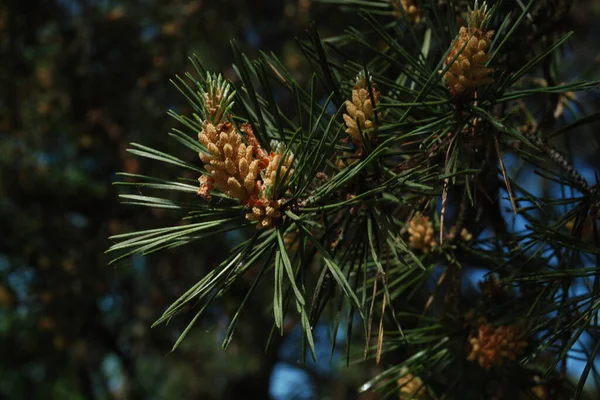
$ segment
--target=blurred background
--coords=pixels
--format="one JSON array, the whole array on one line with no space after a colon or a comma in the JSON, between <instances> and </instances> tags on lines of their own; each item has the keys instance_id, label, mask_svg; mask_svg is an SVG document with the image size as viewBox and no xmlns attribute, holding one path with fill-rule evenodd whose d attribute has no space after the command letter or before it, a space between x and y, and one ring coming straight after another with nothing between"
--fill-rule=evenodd
<instances>
[{"instance_id":1,"label":"blurred background","mask_svg":"<svg viewBox=\"0 0 600 400\"><path fill-rule=\"evenodd\" d=\"M320 20L325 32L345 26L348 20L330 20L331 7L324 6L314 11L307 0L256 1L148 0L140 1L100 0L2 0L0 10L0 399L230 399L253 398L313 398L337 392L337 398L352 398L351 389L364 377L349 370L341 376L335 372L338 361L303 367L298 364L298 334L291 321L288 338L276 341L268 354L264 352L272 321L271 312L263 309L272 299L256 297L244 314L227 353L219 347L230 317L241 301L253 277L235 289L212 315L198 324L181 348L170 354L170 348L195 313L184 313L167 326L150 327L168 305L223 259L231 243L202 243L108 266L111 255L104 255L113 234L164 226L174 221L177 216L120 205L114 185L116 172L171 174L175 171L153 171L157 164L145 165L125 151L131 141L167 150L171 142L166 134L175 123L167 115L168 108L185 112L185 100L168 80L192 68L187 59L194 53L211 69L235 80L229 41L234 38L250 57L257 57L259 48L279 54L301 80L302 56L295 45L294 37L303 35L311 20ZM316 335L326 351L322 358L329 361L329 340L325 332ZM177 155L196 162L197 156L176 147Z\"/></svg>"},{"instance_id":2,"label":"blurred background","mask_svg":"<svg viewBox=\"0 0 600 400\"><path fill-rule=\"evenodd\" d=\"M337 7L300 0L257 1L253 0L1 0L0 5L0 399L255 399L375 398L373 394L355 395L356 387L378 371L362 365L342 369L345 337L336 338L341 351L329 362L330 339L325 325L314 330L321 363L302 366L298 359L299 331L291 320L284 338L276 340L270 353L263 350L271 329L270 292L254 298L246 309L227 353L219 348L226 326L253 279L241 283L195 328L177 351L170 353L171 346L195 313L185 313L166 326L149 328L171 302L223 259L231 243L204 242L108 266L110 255L103 254L111 244L108 237L119 233L165 226L177 217L168 213L119 205L115 172L167 174L172 171L153 171L157 164L146 164L125 151L131 141L166 150L171 146L167 133L175 123L166 114L169 108L185 113L184 99L168 81L189 69L188 55L197 54L207 67L234 80L229 40L233 38L250 57L257 57L259 48L279 55L301 83L310 77L294 39L303 37L308 24L315 20L323 36L341 32L348 24L359 25L358 19L339 12ZM590 30L590 14L574 12L582 24L583 52L593 67L597 26ZM198 156L177 150L177 155L192 161ZM595 2L584 2L587 11Z\"/></svg>"}]
</instances>

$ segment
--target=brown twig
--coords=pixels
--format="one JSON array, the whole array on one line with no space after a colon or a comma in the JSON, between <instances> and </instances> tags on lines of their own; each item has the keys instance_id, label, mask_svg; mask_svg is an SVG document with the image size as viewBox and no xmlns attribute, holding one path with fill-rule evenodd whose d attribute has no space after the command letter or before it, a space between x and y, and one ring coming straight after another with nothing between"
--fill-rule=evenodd
<instances>
[{"instance_id":1,"label":"brown twig","mask_svg":"<svg viewBox=\"0 0 600 400\"><path fill-rule=\"evenodd\" d=\"M524 131L524 136L538 147L574 181L583 194L589 197L592 202L598 202L599 193L597 188L590 185L567 159L557 150L537 136L537 128L534 132Z\"/></svg>"},{"instance_id":2,"label":"brown twig","mask_svg":"<svg viewBox=\"0 0 600 400\"><path fill-rule=\"evenodd\" d=\"M494 141L496 153L498 158L501 169L511 204L512 209L514 214L517 215L517 207L515 198L510 184L510 180L507 173L502 157L499 144L498 137L494 134Z\"/></svg>"}]
</instances>

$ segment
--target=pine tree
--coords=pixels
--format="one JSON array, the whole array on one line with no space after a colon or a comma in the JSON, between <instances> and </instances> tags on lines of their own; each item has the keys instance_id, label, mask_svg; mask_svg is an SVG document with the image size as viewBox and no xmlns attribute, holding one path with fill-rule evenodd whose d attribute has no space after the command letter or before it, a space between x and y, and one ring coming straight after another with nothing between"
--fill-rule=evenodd
<instances>
[{"instance_id":1,"label":"pine tree","mask_svg":"<svg viewBox=\"0 0 600 400\"><path fill-rule=\"evenodd\" d=\"M569 121L564 115L581 94L598 86L585 69L568 73L580 77L561 84L564 66L560 56L574 34L561 32L572 1L468 3L461 1L337 0L343 10L359 13L369 27L363 31L349 27L344 35L323 39L314 27L299 44L313 73L306 88L301 86L275 55L266 53L252 61L234 45L236 84L206 70L196 57L190 60L194 70L174 82L193 110L192 114L169 113L180 125L168 135L200 158L192 164L160 150L132 143L130 153L172 166L172 180L131 173L123 184L143 193L120 195L129 204L171 210L183 216L179 225L113 236L116 259L228 236L231 231L246 235L220 265L195 284L164 312L156 324L167 322L191 304L199 310L175 344L176 348L210 304L226 296L241 278L251 276L255 279L231 321L222 344L226 349L249 298L259 289L272 293L273 335L282 334L286 319L299 321L308 354L316 358L312 329L318 321L329 321L333 332L340 330L364 341L364 350L347 356L384 364L386 369L363 386L393 397L426 399L584 398L587 377L600 378L593 364L600 347L597 337L598 293L600 195L597 182L589 182L575 166L569 152L555 147L566 134L572 136L599 119L596 111ZM586 366L580 376L570 379L566 361L578 351ZM288 111L277 98L283 89L295 103ZM591 338L592 348L582 350L575 345L583 336ZM477 287L469 286L475 272L485 271ZM178 178L184 169L195 174L198 179ZM542 12L551 10L553 24L547 24ZM542 190L524 181L524 176L537 181Z\"/></svg>"}]
</instances>

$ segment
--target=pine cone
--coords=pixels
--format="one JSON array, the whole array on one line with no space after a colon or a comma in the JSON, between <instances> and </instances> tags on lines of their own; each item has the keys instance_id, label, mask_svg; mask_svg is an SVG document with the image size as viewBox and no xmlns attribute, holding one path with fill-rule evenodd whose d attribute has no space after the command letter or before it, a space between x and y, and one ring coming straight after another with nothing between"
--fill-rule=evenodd
<instances>
[{"instance_id":1,"label":"pine cone","mask_svg":"<svg viewBox=\"0 0 600 400\"><path fill-rule=\"evenodd\" d=\"M372 98L369 89L366 77L361 74L357 79L356 83L352 91L352 101L346 101L346 107L347 113L343 115L344 120L347 128L345 132L350 136L359 153L362 148L362 134L369 139L372 137L372 128L374 128L374 108L379 102L380 93L375 87L374 83L371 84Z\"/></svg>"},{"instance_id":2,"label":"pine cone","mask_svg":"<svg viewBox=\"0 0 600 400\"><path fill-rule=\"evenodd\" d=\"M256 228L258 229L267 228L272 228L276 220L281 217L280 208L282 204L282 200L262 200L258 199L255 203L250 212L246 214L246 219L253 221L257 221Z\"/></svg>"},{"instance_id":3,"label":"pine cone","mask_svg":"<svg viewBox=\"0 0 600 400\"><path fill-rule=\"evenodd\" d=\"M200 183L199 194L206 198L210 198L210 190L214 187L228 196L239 200L242 204L246 203L251 196L258 191L256 182L260 172L260 161L255 158L255 150L254 146L243 144L241 136L230 122L221 123L216 126L205 120L202 131L198 135L199 140L207 149L209 153L200 153L200 158L206 165L205 167L210 176L203 176L199 179Z\"/></svg>"},{"instance_id":4,"label":"pine cone","mask_svg":"<svg viewBox=\"0 0 600 400\"><path fill-rule=\"evenodd\" d=\"M485 30L487 15L485 5L484 8L475 10L470 13L468 20L468 27L464 26L460 28L457 40L448 55L445 61L445 65L452 63L444 77L452 95L455 96L463 94L472 93L477 87L489 84L493 82L492 76L494 69L485 67L490 58L488 52L494 32Z\"/></svg>"},{"instance_id":5,"label":"pine cone","mask_svg":"<svg viewBox=\"0 0 600 400\"><path fill-rule=\"evenodd\" d=\"M390 0L391 4L394 9L394 13L396 17L401 18L403 14L402 13L402 9L404 12L411 23L415 24L419 23L422 19L423 15L421 10L418 6L414 0Z\"/></svg>"},{"instance_id":6,"label":"pine cone","mask_svg":"<svg viewBox=\"0 0 600 400\"><path fill-rule=\"evenodd\" d=\"M425 253L427 253L437 245L434 239L434 233L433 224L430 222L428 217L418 214L417 213L409 223L409 242L411 247L416 250L421 250Z\"/></svg>"},{"instance_id":7,"label":"pine cone","mask_svg":"<svg viewBox=\"0 0 600 400\"><path fill-rule=\"evenodd\" d=\"M415 376L411 373L403 370L404 375L396 381L399 387L399 396L400 400L411 399L424 399L426 395L426 391L422 381L419 376Z\"/></svg>"},{"instance_id":8,"label":"pine cone","mask_svg":"<svg viewBox=\"0 0 600 400\"><path fill-rule=\"evenodd\" d=\"M290 152L282 162L284 151L281 147L277 152L270 153L267 167L262 172L262 181L258 183L259 189L258 198L250 200L251 210L246 216L247 219L257 221L256 228L269 228L273 227L276 220L281 217L280 208L285 201L275 198L277 194L277 188L285 185L294 170L290 168L293 161L293 156Z\"/></svg>"},{"instance_id":9,"label":"pine cone","mask_svg":"<svg viewBox=\"0 0 600 400\"><path fill-rule=\"evenodd\" d=\"M495 328L490 324L482 324L479 328L477 333L469 335L468 344L470 348L467 358L470 361L477 361L483 369L488 369L493 366L501 366L506 359L515 361L518 356L523 353L528 344L526 341L522 340L522 336L517 327L511 325Z\"/></svg>"},{"instance_id":10,"label":"pine cone","mask_svg":"<svg viewBox=\"0 0 600 400\"><path fill-rule=\"evenodd\" d=\"M460 233L461 240L465 241L463 242L468 242L472 240L473 239L473 235L465 228L463 228Z\"/></svg>"}]
</instances>

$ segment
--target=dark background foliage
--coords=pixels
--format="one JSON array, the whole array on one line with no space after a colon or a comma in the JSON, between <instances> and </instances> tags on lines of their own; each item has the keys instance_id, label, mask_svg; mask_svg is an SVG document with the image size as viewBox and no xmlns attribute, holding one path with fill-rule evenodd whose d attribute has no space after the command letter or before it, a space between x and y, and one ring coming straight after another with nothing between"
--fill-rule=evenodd
<instances>
[{"instance_id":1,"label":"dark background foliage","mask_svg":"<svg viewBox=\"0 0 600 400\"><path fill-rule=\"evenodd\" d=\"M246 293L241 287L192 334L181 349L169 355L170 348L191 316L180 318L168 325L150 329L152 323L189 285L217 264L228 250L228 243L207 241L177 252L169 252L108 266L109 256L104 255L111 235L135 229L146 229L170 222L168 214L121 206L113 183L116 171L139 172L142 166L124 150L131 140L151 145L168 146L165 135L173 124L166 110L184 107L182 99L168 80L189 68L188 56L196 53L207 66L232 78L229 40L235 38L249 55L256 54L258 47L283 54L289 67L301 75L301 54L293 44L295 35L302 35L310 19L326 20L327 7L312 15L309 2L292 0L279 2L176 0L170 1L8 0L0 3L0 250L0 398L20 399L41 398L47 399L168 398L193 399L267 397L272 367L280 360L277 348L265 355L264 347L270 328L270 315L257 308L246 315L228 352L222 352L219 345L226 316ZM312 372L314 383L329 379L327 373Z\"/></svg>"},{"instance_id":2,"label":"dark background foliage","mask_svg":"<svg viewBox=\"0 0 600 400\"><path fill-rule=\"evenodd\" d=\"M148 229L169 224L169 214L121 206L113 183L117 171L160 174L155 164L145 166L124 151L131 140L168 150L166 133L173 124L165 111L187 107L168 80L188 69L188 57L195 52L206 66L234 80L228 41L234 37L251 57L259 48L279 54L300 81L310 78L293 37L302 36L310 21L316 21L323 37L358 22L334 6L310 4L308 0L263 1L151 0L135 2L115 0L3 0L0 9L0 398L21 399L164 399L264 398L280 389L270 381L291 382L285 371L295 371L294 380L303 390L280 398L313 398L316 393L333 398L353 398L356 385L368 379L368 371L354 368L340 374L323 356L322 365L297 366L297 351L289 346L299 334L293 325L268 354L263 350L271 327L271 314L259 307L260 299L247 308L228 352L222 352L219 346L227 320L245 294L245 287L234 289L218 309L211 310L211 320L203 320L175 353L168 352L193 313L156 328L149 328L168 305L226 256L229 243L208 240L183 248L108 266L109 236L126 231ZM591 1L572 11L572 19L583 28L574 42L578 55L571 60L599 66L595 48L599 31L588 11L596 9ZM598 137L590 133L588 143L569 143L587 169L597 170ZM316 333L317 341L328 342L327 335Z\"/></svg>"}]
</instances>

